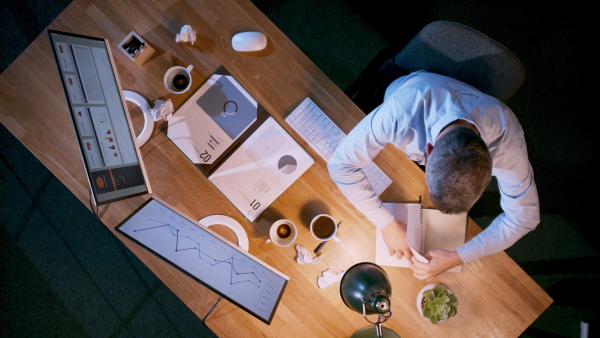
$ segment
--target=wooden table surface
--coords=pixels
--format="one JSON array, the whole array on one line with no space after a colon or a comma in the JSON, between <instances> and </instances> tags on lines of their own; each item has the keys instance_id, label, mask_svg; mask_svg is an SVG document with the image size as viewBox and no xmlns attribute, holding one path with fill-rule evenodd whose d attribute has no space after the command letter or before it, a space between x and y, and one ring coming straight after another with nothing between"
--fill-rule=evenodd
<instances>
[{"instance_id":1,"label":"wooden table surface","mask_svg":"<svg viewBox=\"0 0 600 338\"><path fill-rule=\"evenodd\" d=\"M277 121L317 159L316 163L253 223L248 222L164 135L156 130L148 142L140 147L154 195L196 220L212 214L228 215L239 221L248 233L251 253L291 278L271 325L267 325L226 300L222 300L207 319L206 324L220 337L262 336L335 337L348 336L356 330L370 325L357 313L347 308L340 297L339 282L325 289L318 289L317 278L325 270L344 271L359 262L375 260L375 227L346 201L328 175L325 162L283 120L305 97L310 96L347 134L365 114L275 26L248 0L170 0L110 1L75 0L51 25L50 29L106 38L110 42L123 89L139 93L152 104L157 99L171 99L176 109L221 65L225 66L235 77L269 112ZM453 337L515 337L522 333L553 301L505 252L467 263L462 273L445 273L430 281L445 283L458 295L460 302L458 315L446 322L433 326L420 316L415 305L418 291L429 282L416 280L409 269L384 267L392 282L392 318L383 325L406 337L426 336ZM0 77L0 121L69 189L88 207L88 185L70 117L48 40L44 31ZM116 232L113 228L151 196L147 195L100 206L99 213L102 223L118 237L201 319L217 298L216 294L146 250ZM285 217L298 225L299 233L295 243L312 251L319 243L309 232L308 221L318 213L328 213L344 223L339 232L340 242L330 242L323 250L325 257L316 265L297 264L294 245L282 248L265 243L270 223ZM423 172L397 149L388 147L374 160L395 182L380 196L386 202L410 202L424 196L424 205L430 207ZM116 48L132 29L157 51L143 66L135 64ZM185 66L194 64L192 89L179 95L169 93L162 83L164 72L173 65ZM268 37L268 47L260 52L240 53L230 48L231 37L236 33L250 30L262 31ZM198 31L195 45L175 43L175 36L185 23ZM143 127L143 118L138 108L128 103L136 133ZM482 230L470 220L468 226L468 240ZM225 237L232 238L226 229L216 229Z\"/></svg>"}]
</instances>

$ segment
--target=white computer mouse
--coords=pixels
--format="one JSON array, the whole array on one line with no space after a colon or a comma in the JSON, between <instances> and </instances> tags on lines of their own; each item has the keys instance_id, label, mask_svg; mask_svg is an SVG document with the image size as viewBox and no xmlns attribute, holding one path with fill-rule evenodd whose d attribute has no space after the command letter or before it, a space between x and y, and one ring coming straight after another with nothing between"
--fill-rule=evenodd
<instances>
[{"instance_id":1,"label":"white computer mouse","mask_svg":"<svg viewBox=\"0 0 600 338\"><path fill-rule=\"evenodd\" d=\"M265 48L267 44L267 38L263 33L254 31L247 31L238 33L233 36L231 41L233 49L240 52L257 51L261 50Z\"/></svg>"}]
</instances>

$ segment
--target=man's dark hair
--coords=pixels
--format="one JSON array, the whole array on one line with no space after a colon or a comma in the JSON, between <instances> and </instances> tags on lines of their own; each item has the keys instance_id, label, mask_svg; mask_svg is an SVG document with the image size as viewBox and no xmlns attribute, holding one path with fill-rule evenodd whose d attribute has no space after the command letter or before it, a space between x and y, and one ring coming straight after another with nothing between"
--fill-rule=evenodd
<instances>
[{"instance_id":1,"label":"man's dark hair","mask_svg":"<svg viewBox=\"0 0 600 338\"><path fill-rule=\"evenodd\" d=\"M436 208L445 213L454 214L469 211L476 201L480 198L491 179L492 162L487 145L478 134L467 128L456 128L442 135L437 141L427 160L426 167L426 182L429 189L430 197Z\"/></svg>"}]
</instances>

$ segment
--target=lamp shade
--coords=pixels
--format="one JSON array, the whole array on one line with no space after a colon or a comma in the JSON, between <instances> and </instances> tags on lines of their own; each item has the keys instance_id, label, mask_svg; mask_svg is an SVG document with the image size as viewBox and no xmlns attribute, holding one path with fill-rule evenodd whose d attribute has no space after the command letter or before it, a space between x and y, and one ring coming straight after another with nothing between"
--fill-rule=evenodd
<instances>
[{"instance_id":1,"label":"lamp shade","mask_svg":"<svg viewBox=\"0 0 600 338\"><path fill-rule=\"evenodd\" d=\"M363 262L355 265L348 269L341 280L340 287L341 296L347 307L359 313L363 313L363 303L366 315L375 314L383 314L390 311L390 300L392 289L386 272L379 266L375 264L367 262Z\"/></svg>"}]
</instances>

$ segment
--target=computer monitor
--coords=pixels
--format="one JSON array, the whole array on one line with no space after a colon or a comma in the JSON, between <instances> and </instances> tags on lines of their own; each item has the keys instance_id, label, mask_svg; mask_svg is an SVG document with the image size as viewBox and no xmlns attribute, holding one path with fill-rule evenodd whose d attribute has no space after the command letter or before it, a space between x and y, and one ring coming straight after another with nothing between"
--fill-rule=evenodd
<instances>
[{"instance_id":1,"label":"computer monitor","mask_svg":"<svg viewBox=\"0 0 600 338\"><path fill-rule=\"evenodd\" d=\"M131 122L108 41L102 38L86 36L52 30L47 30L48 36L56 63L75 131L90 186L91 196L96 206L135 196L150 193L151 190Z\"/></svg>"},{"instance_id":2,"label":"computer monitor","mask_svg":"<svg viewBox=\"0 0 600 338\"><path fill-rule=\"evenodd\" d=\"M150 198L119 225L115 229L154 253L193 278L267 324L271 323L289 281L288 277L253 255L228 241L208 228L180 212L165 202L155 198Z\"/></svg>"}]
</instances>

